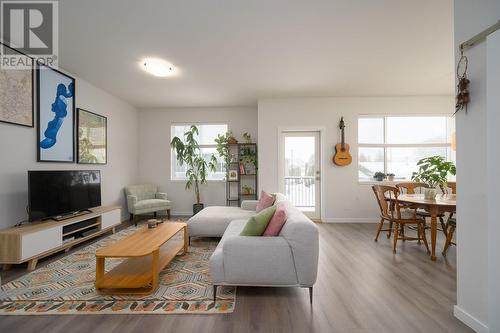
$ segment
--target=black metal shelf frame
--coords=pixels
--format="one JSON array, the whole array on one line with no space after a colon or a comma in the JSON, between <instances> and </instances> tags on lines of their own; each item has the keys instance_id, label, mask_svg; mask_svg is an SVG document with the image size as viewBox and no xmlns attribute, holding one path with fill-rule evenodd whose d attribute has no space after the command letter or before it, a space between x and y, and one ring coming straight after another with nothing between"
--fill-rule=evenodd
<instances>
[{"instance_id":1,"label":"black metal shelf frame","mask_svg":"<svg viewBox=\"0 0 500 333\"><path fill-rule=\"evenodd\" d=\"M230 162L226 175L226 206L234 206L235 202L239 207L243 197L248 200L258 198L258 168L256 164L255 171L251 174L241 173L240 169L242 153L242 148L251 147L255 152L256 157L258 158L257 145L256 143L238 143L229 145L229 154L235 158L235 162ZM244 183L248 183L249 179L253 179L252 184L255 192L251 194L242 193L242 177L246 177ZM236 169L237 175L237 180L229 180L229 172Z\"/></svg>"}]
</instances>

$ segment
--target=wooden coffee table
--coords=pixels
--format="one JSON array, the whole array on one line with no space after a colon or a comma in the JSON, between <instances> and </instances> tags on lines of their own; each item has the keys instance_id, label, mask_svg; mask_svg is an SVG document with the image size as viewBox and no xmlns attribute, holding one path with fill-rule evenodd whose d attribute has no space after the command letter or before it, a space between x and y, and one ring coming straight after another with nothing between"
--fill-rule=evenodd
<instances>
[{"instance_id":1,"label":"wooden coffee table","mask_svg":"<svg viewBox=\"0 0 500 333\"><path fill-rule=\"evenodd\" d=\"M159 283L159 273L183 249L182 255L188 252L188 232L186 223L173 223L167 222L158 225L156 228L150 229L146 226L133 234L110 245L96 251L96 288L100 293L117 294L150 294L155 291ZM128 258L105 274L105 258ZM184 239L182 244L174 244L168 241L181 230L184 230Z\"/></svg>"}]
</instances>

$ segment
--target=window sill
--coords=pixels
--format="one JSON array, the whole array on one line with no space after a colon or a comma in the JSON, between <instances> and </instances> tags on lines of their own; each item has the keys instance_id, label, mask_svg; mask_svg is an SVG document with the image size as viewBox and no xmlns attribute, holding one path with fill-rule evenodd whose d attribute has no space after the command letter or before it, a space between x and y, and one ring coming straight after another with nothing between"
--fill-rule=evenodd
<instances>
[{"instance_id":1,"label":"window sill","mask_svg":"<svg viewBox=\"0 0 500 333\"><path fill-rule=\"evenodd\" d=\"M399 179L397 180L391 181L385 180L381 181L369 180L358 180L358 184L361 185L394 185L403 182L411 182L411 180Z\"/></svg>"},{"instance_id":2,"label":"window sill","mask_svg":"<svg viewBox=\"0 0 500 333\"><path fill-rule=\"evenodd\" d=\"M186 179L170 179L171 182L185 182L188 180ZM226 182L224 181L226 180L207 180L207 182L212 183Z\"/></svg>"}]
</instances>

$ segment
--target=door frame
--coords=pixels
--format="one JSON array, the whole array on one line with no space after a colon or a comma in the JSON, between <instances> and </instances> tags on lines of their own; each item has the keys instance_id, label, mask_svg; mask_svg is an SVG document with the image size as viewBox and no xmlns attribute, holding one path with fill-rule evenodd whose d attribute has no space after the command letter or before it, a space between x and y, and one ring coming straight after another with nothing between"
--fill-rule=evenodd
<instances>
[{"instance_id":1,"label":"door frame","mask_svg":"<svg viewBox=\"0 0 500 333\"><path fill-rule=\"evenodd\" d=\"M281 181L284 175L282 165L281 156L283 148L281 142L281 136L283 132L319 132L319 152L320 154L319 159L320 171L321 169L320 178L320 220L325 217L325 184L327 165L328 167L328 160L325 156L326 138L326 127L322 126L279 126L276 133L277 139L277 172L276 187L280 192L282 189Z\"/></svg>"}]
</instances>

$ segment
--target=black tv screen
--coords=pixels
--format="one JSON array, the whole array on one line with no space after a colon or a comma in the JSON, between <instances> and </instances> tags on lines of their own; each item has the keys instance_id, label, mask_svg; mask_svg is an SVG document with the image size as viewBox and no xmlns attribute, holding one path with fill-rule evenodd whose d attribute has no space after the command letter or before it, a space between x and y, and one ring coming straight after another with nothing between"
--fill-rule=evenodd
<instances>
[{"instance_id":1,"label":"black tv screen","mask_svg":"<svg viewBox=\"0 0 500 333\"><path fill-rule=\"evenodd\" d=\"M28 171L29 203L29 221L35 221L86 210L101 205L101 180L100 171Z\"/></svg>"}]
</instances>

